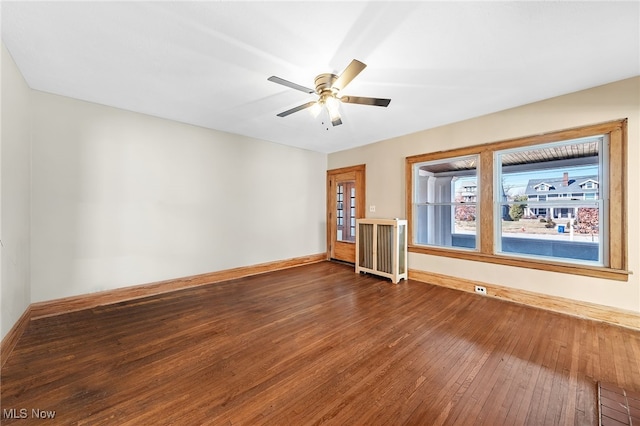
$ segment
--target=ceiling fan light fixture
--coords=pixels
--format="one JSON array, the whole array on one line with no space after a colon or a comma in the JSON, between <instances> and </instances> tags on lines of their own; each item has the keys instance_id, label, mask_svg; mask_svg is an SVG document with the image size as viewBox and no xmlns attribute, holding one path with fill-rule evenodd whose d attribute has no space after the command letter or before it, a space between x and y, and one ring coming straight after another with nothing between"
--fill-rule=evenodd
<instances>
[{"instance_id":1,"label":"ceiling fan light fixture","mask_svg":"<svg viewBox=\"0 0 640 426\"><path fill-rule=\"evenodd\" d=\"M310 108L310 112L313 117L318 117L322 110L322 105L319 103L321 102L315 102Z\"/></svg>"},{"instance_id":2,"label":"ceiling fan light fixture","mask_svg":"<svg viewBox=\"0 0 640 426\"><path fill-rule=\"evenodd\" d=\"M330 96L326 98L325 103L327 110L329 113L330 117L338 116L339 114L339 102L334 96Z\"/></svg>"}]
</instances>

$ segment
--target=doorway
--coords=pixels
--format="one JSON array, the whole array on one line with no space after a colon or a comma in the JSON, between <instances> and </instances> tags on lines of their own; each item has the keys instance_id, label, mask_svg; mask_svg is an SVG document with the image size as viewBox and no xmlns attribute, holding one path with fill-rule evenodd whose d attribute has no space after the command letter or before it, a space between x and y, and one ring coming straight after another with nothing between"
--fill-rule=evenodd
<instances>
[{"instance_id":1,"label":"doorway","mask_svg":"<svg viewBox=\"0 0 640 426\"><path fill-rule=\"evenodd\" d=\"M365 210L365 164L361 165L330 170L327 171L327 258L355 264L356 219L363 218Z\"/></svg>"}]
</instances>

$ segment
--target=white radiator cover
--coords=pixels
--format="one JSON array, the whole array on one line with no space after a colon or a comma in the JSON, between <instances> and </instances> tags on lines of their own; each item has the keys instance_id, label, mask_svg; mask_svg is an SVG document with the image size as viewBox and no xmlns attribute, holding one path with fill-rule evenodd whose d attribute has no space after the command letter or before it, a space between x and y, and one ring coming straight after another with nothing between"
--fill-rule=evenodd
<instances>
[{"instance_id":1,"label":"white radiator cover","mask_svg":"<svg viewBox=\"0 0 640 426\"><path fill-rule=\"evenodd\" d=\"M398 283L400 279L407 279L407 221L399 219L357 219L356 224L356 273L366 272L390 278L393 283Z\"/></svg>"}]
</instances>

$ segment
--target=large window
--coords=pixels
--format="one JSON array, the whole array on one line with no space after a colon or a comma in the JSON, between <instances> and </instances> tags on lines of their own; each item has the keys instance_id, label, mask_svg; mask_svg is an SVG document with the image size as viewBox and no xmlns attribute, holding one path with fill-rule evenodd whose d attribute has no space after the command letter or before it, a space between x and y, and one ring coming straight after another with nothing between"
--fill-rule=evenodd
<instances>
[{"instance_id":1,"label":"large window","mask_svg":"<svg viewBox=\"0 0 640 426\"><path fill-rule=\"evenodd\" d=\"M414 212L416 218L414 240L417 244L474 249L476 248L477 187L477 169L478 157L474 155L465 157L429 161L415 164L414 168L415 196Z\"/></svg>"},{"instance_id":2,"label":"large window","mask_svg":"<svg viewBox=\"0 0 640 426\"><path fill-rule=\"evenodd\" d=\"M626 120L541 135L469 147L450 151L407 157L407 209L410 226L409 251L525 267L623 280L627 278L625 215Z\"/></svg>"},{"instance_id":3,"label":"large window","mask_svg":"<svg viewBox=\"0 0 640 426\"><path fill-rule=\"evenodd\" d=\"M608 197L594 188L594 182L607 187L605 173L608 138L605 134L591 137L546 144L496 151L494 164L496 177L494 194L496 198L494 216L498 233L495 246L496 252L517 256L566 261L588 265L606 266L605 253L607 235L600 231L606 228L608 212L604 205Z\"/></svg>"}]
</instances>

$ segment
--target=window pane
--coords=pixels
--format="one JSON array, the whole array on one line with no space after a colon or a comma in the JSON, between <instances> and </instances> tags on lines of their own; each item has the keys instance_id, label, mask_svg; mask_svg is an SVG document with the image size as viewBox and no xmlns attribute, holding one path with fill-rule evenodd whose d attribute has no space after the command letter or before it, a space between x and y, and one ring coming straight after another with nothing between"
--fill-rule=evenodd
<instances>
[{"instance_id":1,"label":"window pane","mask_svg":"<svg viewBox=\"0 0 640 426\"><path fill-rule=\"evenodd\" d=\"M355 227L356 205L356 196L355 181L345 181L337 183L336 202L337 232L336 241L351 242L355 242Z\"/></svg>"},{"instance_id":2,"label":"window pane","mask_svg":"<svg viewBox=\"0 0 640 426\"><path fill-rule=\"evenodd\" d=\"M598 218L601 212L600 206L594 205L590 207L576 207L552 208L548 209L547 218L524 218L517 221L502 221L501 240L502 252L521 255L556 258L564 260L573 260L596 263L600 262L600 232ZM503 209L512 209L514 204L503 204Z\"/></svg>"},{"instance_id":3,"label":"window pane","mask_svg":"<svg viewBox=\"0 0 640 426\"><path fill-rule=\"evenodd\" d=\"M500 169L497 174L499 181L496 206L499 233L497 242L498 252L531 257L540 257L580 263L603 265L603 244L601 230L605 221L604 197L599 188L603 183L602 163L601 158L603 137L588 138L500 152L496 155Z\"/></svg>"},{"instance_id":4,"label":"window pane","mask_svg":"<svg viewBox=\"0 0 640 426\"><path fill-rule=\"evenodd\" d=\"M466 249L476 249L476 219L478 215L477 167L478 159L476 155L464 157L452 158L415 164L413 172L415 185L414 202L414 244L425 245Z\"/></svg>"}]
</instances>

